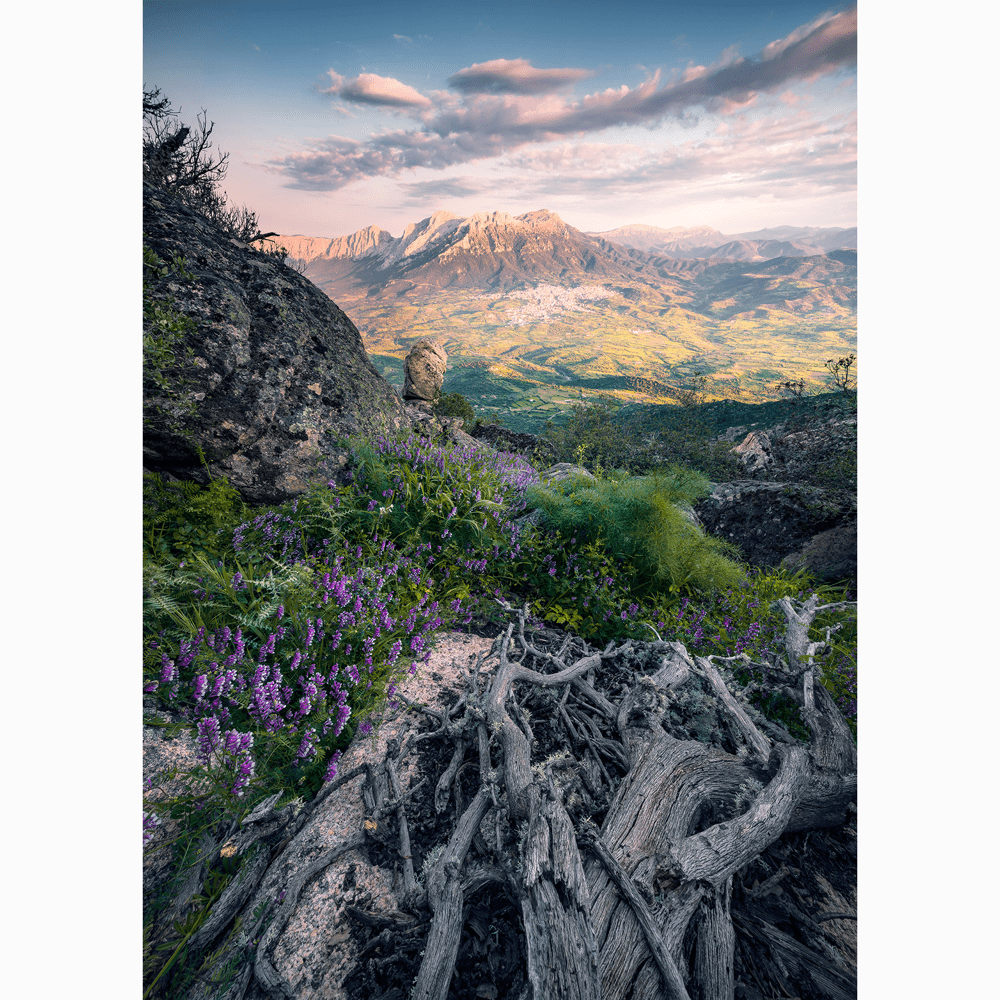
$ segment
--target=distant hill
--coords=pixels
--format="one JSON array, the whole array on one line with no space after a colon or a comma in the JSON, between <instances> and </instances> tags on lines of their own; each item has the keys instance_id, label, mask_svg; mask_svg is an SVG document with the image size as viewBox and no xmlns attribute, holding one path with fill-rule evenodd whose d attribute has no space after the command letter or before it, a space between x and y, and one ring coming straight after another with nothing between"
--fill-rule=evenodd
<instances>
[{"instance_id":1,"label":"distant hill","mask_svg":"<svg viewBox=\"0 0 1000 1000\"><path fill-rule=\"evenodd\" d=\"M627 225L610 231L586 234L612 243L678 259L766 260L781 256L811 256L845 248L857 248L857 229L783 226L727 236L705 225L691 228L677 227L666 229L643 225Z\"/></svg>"}]
</instances>

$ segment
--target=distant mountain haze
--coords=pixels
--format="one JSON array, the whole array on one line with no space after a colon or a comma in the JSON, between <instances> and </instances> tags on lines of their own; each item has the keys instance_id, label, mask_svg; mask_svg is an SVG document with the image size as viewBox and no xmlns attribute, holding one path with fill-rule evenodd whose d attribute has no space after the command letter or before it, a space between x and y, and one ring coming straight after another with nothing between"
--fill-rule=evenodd
<instances>
[{"instance_id":1,"label":"distant mountain haze","mask_svg":"<svg viewBox=\"0 0 1000 1000\"><path fill-rule=\"evenodd\" d=\"M627 225L610 231L586 234L647 252L683 259L763 260L783 256L810 256L857 246L857 228L776 227L732 235L723 234L707 226L663 228L641 225Z\"/></svg>"}]
</instances>

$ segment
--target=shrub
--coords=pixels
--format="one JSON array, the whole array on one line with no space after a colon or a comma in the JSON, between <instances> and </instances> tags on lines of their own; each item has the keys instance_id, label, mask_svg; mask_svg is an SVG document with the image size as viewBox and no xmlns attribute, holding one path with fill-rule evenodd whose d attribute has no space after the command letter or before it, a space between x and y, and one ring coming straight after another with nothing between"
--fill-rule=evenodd
<instances>
[{"instance_id":1,"label":"shrub","mask_svg":"<svg viewBox=\"0 0 1000 1000\"><path fill-rule=\"evenodd\" d=\"M476 416L474 410L465 397L458 393L448 393L438 397L433 406L434 413L439 416L455 416L463 418L463 426L470 427L476 422Z\"/></svg>"},{"instance_id":2,"label":"shrub","mask_svg":"<svg viewBox=\"0 0 1000 1000\"><path fill-rule=\"evenodd\" d=\"M624 469L636 476L673 464L685 465L703 472L715 481L722 481L739 475L738 461L731 455L731 445L715 442L713 430L701 416L701 408L694 405L679 406L661 405L646 407L637 415L625 415L616 400L606 397L588 405L575 404L569 420L560 426L547 425L542 437L558 454L557 461L584 464L593 469L606 468Z\"/></svg>"},{"instance_id":3,"label":"shrub","mask_svg":"<svg viewBox=\"0 0 1000 1000\"><path fill-rule=\"evenodd\" d=\"M227 195L219 189L227 173L229 153L221 154L216 161L209 151L212 147L211 137L215 122L209 124L205 110L197 117L197 130L175 120L178 113L171 108L171 102L157 89L143 92L143 175L145 180L211 220L229 235L246 243L253 243L273 237L276 233L262 234L255 212L247 208L227 205ZM288 252L281 247L260 248L262 252L283 263Z\"/></svg>"},{"instance_id":4,"label":"shrub","mask_svg":"<svg viewBox=\"0 0 1000 1000\"><path fill-rule=\"evenodd\" d=\"M836 359L829 359L824 363L829 373L828 380L844 394L854 393L857 389L857 376L851 372L851 368L856 365L857 357L852 351L850 355Z\"/></svg>"},{"instance_id":5,"label":"shrub","mask_svg":"<svg viewBox=\"0 0 1000 1000\"><path fill-rule=\"evenodd\" d=\"M565 535L573 534L584 543L602 541L612 556L626 560L635 568L636 590L653 592L710 591L736 584L745 576L739 565L727 557L736 553L735 547L703 533L679 508L678 504L687 504L710 491L707 479L695 472L676 467L667 473L659 471L644 477L630 477L624 472L593 483L580 478L544 487L532 487L527 490L528 504L544 511L546 522Z\"/></svg>"}]
</instances>

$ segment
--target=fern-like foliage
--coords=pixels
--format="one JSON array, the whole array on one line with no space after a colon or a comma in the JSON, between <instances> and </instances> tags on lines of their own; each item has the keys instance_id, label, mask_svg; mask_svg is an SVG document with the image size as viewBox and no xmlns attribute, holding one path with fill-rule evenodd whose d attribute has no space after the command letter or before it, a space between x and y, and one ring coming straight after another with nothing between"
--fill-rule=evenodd
<instances>
[{"instance_id":1,"label":"fern-like foliage","mask_svg":"<svg viewBox=\"0 0 1000 1000\"><path fill-rule=\"evenodd\" d=\"M709 481L698 472L677 467L665 472L656 472L644 477L629 477L622 472L594 482L580 477L549 485L529 488L526 495L529 505L542 511L549 526L584 543L601 540L608 552L631 563L635 572L634 589L656 592L711 591L739 584L746 574L732 558L737 553L734 547L701 531L681 509L709 491Z\"/></svg>"},{"instance_id":2,"label":"fern-like foliage","mask_svg":"<svg viewBox=\"0 0 1000 1000\"><path fill-rule=\"evenodd\" d=\"M282 605L290 614L310 598L313 569L305 564L287 566L270 559L269 566L253 568L237 563L227 567L214 563L201 554L196 554L184 569L147 562L144 568L144 618L150 635L166 628L165 638L187 639L201 628L211 629L227 625L239 627L264 637L276 611Z\"/></svg>"},{"instance_id":3,"label":"fern-like foliage","mask_svg":"<svg viewBox=\"0 0 1000 1000\"><path fill-rule=\"evenodd\" d=\"M212 479L206 486L190 481L166 481L157 473L146 473L143 477L143 510L144 556L154 561L191 560L197 552L218 559L226 553L231 537L231 532L248 513L248 508L234 487L223 479Z\"/></svg>"}]
</instances>

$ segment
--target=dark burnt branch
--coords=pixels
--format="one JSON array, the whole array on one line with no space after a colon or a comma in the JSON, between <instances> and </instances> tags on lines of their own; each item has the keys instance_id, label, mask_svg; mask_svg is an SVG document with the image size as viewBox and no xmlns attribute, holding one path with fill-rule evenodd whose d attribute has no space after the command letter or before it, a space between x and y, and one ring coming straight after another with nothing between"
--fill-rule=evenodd
<instances>
[{"instance_id":1,"label":"dark burnt branch","mask_svg":"<svg viewBox=\"0 0 1000 1000\"><path fill-rule=\"evenodd\" d=\"M395 765L391 759L387 759L386 764L390 787L399 804L396 811L399 827L400 855L403 860L404 886L404 899L409 904L419 896L419 889L416 882L413 863L403 795Z\"/></svg>"},{"instance_id":2,"label":"dark burnt branch","mask_svg":"<svg viewBox=\"0 0 1000 1000\"><path fill-rule=\"evenodd\" d=\"M446 810L449 800L451 787L465 756L466 748L466 741L459 736L451 759L447 768L441 775L436 786L434 801L435 811L438 815Z\"/></svg>"},{"instance_id":3,"label":"dark burnt branch","mask_svg":"<svg viewBox=\"0 0 1000 1000\"><path fill-rule=\"evenodd\" d=\"M722 677L709 658L696 657L696 661L704 673L716 695L725 707L734 723L736 728L758 763L767 766L771 751L770 741L761 733L728 689Z\"/></svg>"},{"instance_id":4,"label":"dark burnt branch","mask_svg":"<svg viewBox=\"0 0 1000 1000\"><path fill-rule=\"evenodd\" d=\"M428 707L408 698L400 692L397 691L394 696L396 698L412 710L418 711L436 720L439 724L439 732L449 732L450 723L446 713Z\"/></svg>"},{"instance_id":5,"label":"dark burnt branch","mask_svg":"<svg viewBox=\"0 0 1000 1000\"><path fill-rule=\"evenodd\" d=\"M769 971L772 977L790 987L787 978L788 972L794 972L796 977L814 983L823 996L833 1000L856 1000L857 994L856 982L833 960L820 951L809 948L765 920L750 920L734 914L734 921L746 936L755 939L766 946L767 953L774 958ZM790 996L796 996L797 992L791 992ZM786 970L783 975L778 969Z\"/></svg>"},{"instance_id":6,"label":"dark burnt branch","mask_svg":"<svg viewBox=\"0 0 1000 1000\"><path fill-rule=\"evenodd\" d=\"M271 850L265 845L257 845L253 853L248 855L236 877L226 888L212 909L208 918L188 942L188 947L191 952L196 952L206 948L214 942L230 922L235 918L262 880L271 859Z\"/></svg>"}]
</instances>

